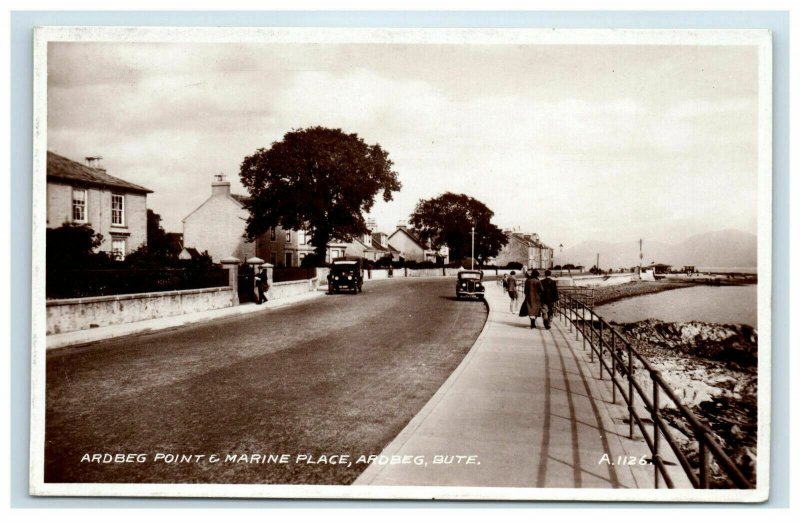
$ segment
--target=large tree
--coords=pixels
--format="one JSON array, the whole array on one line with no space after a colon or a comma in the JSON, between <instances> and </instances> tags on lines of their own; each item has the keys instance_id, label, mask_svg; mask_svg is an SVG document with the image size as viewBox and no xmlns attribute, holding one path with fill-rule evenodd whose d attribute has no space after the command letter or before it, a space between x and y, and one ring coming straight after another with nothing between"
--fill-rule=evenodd
<instances>
[{"instance_id":1,"label":"large tree","mask_svg":"<svg viewBox=\"0 0 800 522\"><path fill-rule=\"evenodd\" d=\"M317 259L324 259L326 246L332 239L347 241L368 231L363 215L373 208L376 195L382 192L383 201L392 200L392 192L400 190L401 186L387 153L378 144L368 145L355 134L346 134L342 130L319 127L311 127L286 133L281 141L273 143L269 149L260 149L244 159L240 171L241 180L251 196L246 204L250 214L246 228L247 238L252 239L275 226L295 230L305 229L309 235L309 243L314 246Z\"/></svg>"},{"instance_id":2,"label":"large tree","mask_svg":"<svg viewBox=\"0 0 800 522\"><path fill-rule=\"evenodd\" d=\"M464 194L455 194L448 192L437 197L419 201L409 220L420 238L437 248L445 244L450 249L450 258L456 260L471 256L472 227L475 226L475 256L482 264L487 258L496 256L500 249L507 243L508 239L498 227L490 222L494 214L483 202Z\"/></svg>"},{"instance_id":3,"label":"large tree","mask_svg":"<svg viewBox=\"0 0 800 522\"><path fill-rule=\"evenodd\" d=\"M93 230L90 226L68 223L64 223L60 228L47 228L46 233L46 266L48 270L90 268L102 267L110 263L111 258L105 252L94 252L103 243L103 236Z\"/></svg>"}]
</instances>

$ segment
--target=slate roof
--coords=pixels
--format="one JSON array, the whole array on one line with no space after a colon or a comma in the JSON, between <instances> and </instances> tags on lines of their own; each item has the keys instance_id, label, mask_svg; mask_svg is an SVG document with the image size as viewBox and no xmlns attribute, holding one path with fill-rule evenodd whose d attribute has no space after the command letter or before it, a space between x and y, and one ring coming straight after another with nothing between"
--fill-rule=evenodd
<instances>
[{"instance_id":1,"label":"slate roof","mask_svg":"<svg viewBox=\"0 0 800 522\"><path fill-rule=\"evenodd\" d=\"M511 236L512 237L530 246L542 248L551 248L540 241L537 241L530 237L528 238L523 237L527 234L519 233L512 233Z\"/></svg>"},{"instance_id":2,"label":"slate roof","mask_svg":"<svg viewBox=\"0 0 800 522\"><path fill-rule=\"evenodd\" d=\"M238 202L244 205L250 198L251 197L243 195L237 194L230 194L230 196Z\"/></svg>"},{"instance_id":3,"label":"slate roof","mask_svg":"<svg viewBox=\"0 0 800 522\"><path fill-rule=\"evenodd\" d=\"M59 155L48 150L47 155L47 179L61 180L75 184L79 184L103 187L112 187L124 190L130 192L147 194L154 191L141 186L107 174L105 170L89 167Z\"/></svg>"},{"instance_id":4,"label":"slate roof","mask_svg":"<svg viewBox=\"0 0 800 522\"><path fill-rule=\"evenodd\" d=\"M381 243L381 236L385 234L379 232L371 233L372 241L372 247L376 250L384 252L390 252L390 247L387 243L387 246L383 246ZM388 240L388 235L387 238Z\"/></svg>"}]
</instances>

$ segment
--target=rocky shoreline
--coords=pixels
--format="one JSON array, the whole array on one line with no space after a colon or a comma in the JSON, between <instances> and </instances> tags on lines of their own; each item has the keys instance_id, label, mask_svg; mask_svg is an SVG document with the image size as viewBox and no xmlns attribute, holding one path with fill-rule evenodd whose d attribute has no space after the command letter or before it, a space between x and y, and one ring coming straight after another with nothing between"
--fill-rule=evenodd
<instances>
[{"instance_id":1,"label":"rocky shoreline","mask_svg":"<svg viewBox=\"0 0 800 522\"><path fill-rule=\"evenodd\" d=\"M694 321L673 323L650 319L643 321L614 325L617 330L655 367L681 400L698 418L710 428L722 448L733 460L748 480L754 483L756 478L758 334L754 328L744 324L728 325ZM603 304L635 296L687 287L694 284L670 281L631 284L595 289L595 305ZM693 463L697 458L697 447L691 430L673 405L666 405L661 411L672 426L682 449ZM711 465L711 482L713 487L732 487L720 469Z\"/></svg>"}]
</instances>

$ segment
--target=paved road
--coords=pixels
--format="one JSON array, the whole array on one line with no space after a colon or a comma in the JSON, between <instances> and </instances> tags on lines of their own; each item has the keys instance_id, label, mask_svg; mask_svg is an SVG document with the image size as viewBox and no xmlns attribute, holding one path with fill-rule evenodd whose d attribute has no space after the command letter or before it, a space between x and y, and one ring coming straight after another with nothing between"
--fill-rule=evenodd
<instances>
[{"instance_id":1,"label":"paved road","mask_svg":"<svg viewBox=\"0 0 800 522\"><path fill-rule=\"evenodd\" d=\"M47 353L46 482L216 482L348 484L365 469L367 465L293 464L296 453L366 455L379 453L423 406L464 357L481 330L487 314L483 303L458 301L453 298L453 280L409 279L371 282L360 295L334 295L286 308ZM207 459L173 465L152 462L157 453L189 455L293 454L289 464L209 463ZM101 464L81 461L92 454L145 453L146 463Z\"/></svg>"}]
</instances>

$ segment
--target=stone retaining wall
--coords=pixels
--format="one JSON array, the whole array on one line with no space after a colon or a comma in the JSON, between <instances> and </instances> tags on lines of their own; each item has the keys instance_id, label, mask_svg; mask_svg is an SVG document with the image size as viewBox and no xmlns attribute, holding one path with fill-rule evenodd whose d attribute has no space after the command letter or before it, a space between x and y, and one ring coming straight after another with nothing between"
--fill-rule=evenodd
<instances>
[{"instance_id":1,"label":"stone retaining wall","mask_svg":"<svg viewBox=\"0 0 800 522\"><path fill-rule=\"evenodd\" d=\"M267 296L269 300L278 300L299 295L306 293L315 291L318 286L318 278L307 280L302 280L273 283L270 287Z\"/></svg>"},{"instance_id":2,"label":"stone retaining wall","mask_svg":"<svg viewBox=\"0 0 800 522\"><path fill-rule=\"evenodd\" d=\"M212 288L132 294L83 298L50 300L46 301L47 335L145 320L179 315L228 307L234 304L234 293L230 287L216 287Z\"/></svg>"}]
</instances>

